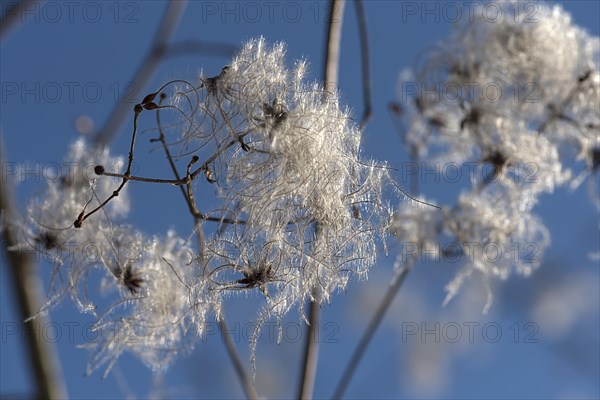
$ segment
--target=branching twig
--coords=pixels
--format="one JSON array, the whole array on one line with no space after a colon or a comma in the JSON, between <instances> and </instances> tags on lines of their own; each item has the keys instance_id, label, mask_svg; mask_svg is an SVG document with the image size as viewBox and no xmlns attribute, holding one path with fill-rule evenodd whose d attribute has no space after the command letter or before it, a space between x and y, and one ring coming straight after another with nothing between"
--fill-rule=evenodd
<instances>
[{"instance_id":1,"label":"branching twig","mask_svg":"<svg viewBox=\"0 0 600 400\"><path fill-rule=\"evenodd\" d=\"M86 214L85 211L85 207L74 222L74 228L81 228L84 221L96 212L100 210L114 198L119 196L120 191L124 188L125 184L129 181L134 155L135 142L137 134L137 124L140 113L142 112L144 108L141 104L137 104L134 108L134 123L132 136L128 158L128 162L126 170L122 177L122 182L114 192L103 202L91 211ZM103 167L101 168L96 167L96 173L100 174L104 173Z\"/></svg>"},{"instance_id":2,"label":"branching twig","mask_svg":"<svg viewBox=\"0 0 600 400\"><path fill-rule=\"evenodd\" d=\"M187 184L187 180L179 178L180 179L171 179L149 178L131 175L126 177L125 174L116 173L112 173L105 171L103 171L97 174L100 175L125 179L129 181L135 181L149 183L154 183L169 184L177 186L181 186Z\"/></svg>"},{"instance_id":3,"label":"branching twig","mask_svg":"<svg viewBox=\"0 0 600 400\"><path fill-rule=\"evenodd\" d=\"M199 211L192 192L191 181L191 167L198 161L198 157L194 156L187 166L186 176L182 179L177 169L162 129L160 117L160 109L157 109L157 122L159 133L158 139L161 143L164 150L172 171L177 181L187 180L185 190L181 184L179 186L193 218L197 237L201 262L205 274L206 274L205 251L205 242L203 230L201 224L202 220L209 219ZM244 368L243 364L229 333L226 322L224 318L219 320L219 328L224 339L228 355L234 367L246 396L249 399L257 399L258 397L252 381L249 375ZM164 100L165 96L161 94L160 104ZM223 218L215 218L216 221L223 222Z\"/></svg>"},{"instance_id":4,"label":"branching twig","mask_svg":"<svg viewBox=\"0 0 600 400\"><path fill-rule=\"evenodd\" d=\"M158 139L161 143L164 150L172 171L177 181L181 182L182 180L176 166L172 156L163 131L161 123L160 114L160 109L156 111L157 124L159 131L159 137ZM179 184L178 184L182 194L188 206L188 208L194 219L204 216L201 215L191 197L187 195L186 190ZM165 97L164 93L161 94L159 105L164 101ZM190 176L188 168L188 177Z\"/></svg>"}]
</instances>

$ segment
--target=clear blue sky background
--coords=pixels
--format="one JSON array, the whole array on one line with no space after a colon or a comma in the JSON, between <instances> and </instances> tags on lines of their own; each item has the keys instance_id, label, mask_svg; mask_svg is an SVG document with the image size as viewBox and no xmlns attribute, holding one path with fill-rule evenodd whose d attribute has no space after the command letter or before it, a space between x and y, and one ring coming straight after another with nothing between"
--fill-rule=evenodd
<instances>
[{"instance_id":1,"label":"clear blue sky background","mask_svg":"<svg viewBox=\"0 0 600 400\"><path fill-rule=\"evenodd\" d=\"M407 281L381 331L376 336L347 393L349 397L536 398L577 397L599 397L600 354L599 339L599 272L597 262L588 260L587 253L598 250L598 214L586 192L587 183L573 194L564 189L543 198L537 210L551 231L553 243L540 270L529 279L514 277L495 288L496 302L488 316L480 315L485 297L476 290L459 294L463 298L442 309L443 287L452 277L458 266L420 265ZM149 47L166 5L163 1L82 2L69 6L62 2L46 1L0 46L0 126L9 162L25 165L60 163L69 143L77 137L73 122L79 116L88 115L99 128L112 110L116 97L129 82ZM56 341L71 398L120 398L130 394L144 398L157 387L169 389L167 397L237 397L241 392L218 336L212 334L190 355L177 362L160 384L137 359L124 355L120 363L120 373L102 380L99 373L84 378L87 354L75 346L84 342L84 321L67 301L50 314L61 336ZM372 74L374 116L365 133L365 153L397 165L408 159L387 111L387 102L397 99L398 72L411 65L422 50L448 35L452 24L444 16L444 2L412 2L418 11L434 9L427 15L409 15L401 1L366 1ZM191 1L173 40L194 39L239 44L258 35L288 44L288 61L303 57L309 59L313 78L321 78L327 3L314 1L257 3ZM323 344L315 393L316 397L330 396L345 364L390 276L391 259L382 258L367 282L349 288L324 309L322 332L335 340ZM29 394L31 382L20 334L11 333L17 317L3 258L0 287L1 333L0 394ZM293 396L297 384L300 344L290 340L280 346L264 341L259 346L257 383L269 397ZM166 208L167 200L141 184L130 191L135 208L129 221L157 234L174 225L182 233L190 228L186 208ZM342 99L360 116L363 108L358 37L354 5L347 3L343 29L340 80ZM474 343L446 344L402 342L402 322L446 326L454 321L467 333L464 322L492 323L503 331L496 344L478 328ZM209 74L216 74L228 59L197 55L164 61L149 86L131 94L137 101L166 81L175 78L194 79L201 67ZM543 321L535 321L535 303L548 292L562 297L575 319L559 337L543 330ZM576 23L599 36L599 7L597 1L570 1L563 4ZM254 319L257 297L240 297L227 306L232 327ZM30 176L16 188L21 207L29 196L43 188L44 173ZM428 198L451 202L448 187L424 180L421 188ZM113 153L125 154L131 126L130 117L113 144ZM436 380L422 385L412 372L416 363L423 363ZM537 343L528 343L523 336L533 331L525 323L534 322L539 329L533 336ZM245 358L248 353L248 344L242 335L237 345ZM458 2L458 9L467 12L466 3ZM75 323L71 338L69 324ZM288 323L298 322L295 314Z\"/></svg>"}]
</instances>

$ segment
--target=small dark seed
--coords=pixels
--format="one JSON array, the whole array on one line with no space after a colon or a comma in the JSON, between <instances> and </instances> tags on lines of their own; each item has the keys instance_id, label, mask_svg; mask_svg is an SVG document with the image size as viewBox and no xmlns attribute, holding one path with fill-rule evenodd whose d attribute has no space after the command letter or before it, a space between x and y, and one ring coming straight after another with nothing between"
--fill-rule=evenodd
<instances>
[{"instance_id":1,"label":"small dark seed","mask_svg":"<svg viewBox=\"0 0 600 400\"><path fill-rule=\"evenodd\" d=\"M581 83L587 80L591 75L591 70L588 70L578 78L578 81Z\"/></svg>"},{"instance_id":2,"label":"small dark seed","mask_svg":"<svg viewBox=\"0 0 600 400\"><path fill-rule=\"evenodd\" d=\"M153 101L157 93L152 93L148 95L142 100L142 104L145 104Z\"/></svg>"},{"instance_id":3,"label":"small dark seed","mask_svg":"<svg viewBox=\"0 0 600 400\"><path fill-rule=\"evenodd\" d=\"M389 109L397 115L399 116L400 115L403 113L403 109L401 105L399 103L391 102L388 105Z\"/></svg>"},{"instance_id":4,"label":"small dark seed","mask_svg":"<svg viewBox=\"0 0 600 400\"><path fill-rule=\"evenodd\" d=\"M143 105L144 109L149 110L153 110L158 108L159 107L156 103L152 102L150 102Z\"/></svg>"}]
</instances>

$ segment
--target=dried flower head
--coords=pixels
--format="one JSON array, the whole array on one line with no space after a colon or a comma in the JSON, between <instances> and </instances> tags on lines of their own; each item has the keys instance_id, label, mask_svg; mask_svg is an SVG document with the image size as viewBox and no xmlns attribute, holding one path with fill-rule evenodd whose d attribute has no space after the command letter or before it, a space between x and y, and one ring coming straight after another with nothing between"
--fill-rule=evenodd
<instances>
[{"instance_id":1,"label":"dried flower head","mask_svg":"<svg viewBox=\"0 0 600 400\"><path fill-rule=\"evenodd\" d=\"M600 119L600 67L598 63L600 41L572 23L571 17L561 7L535 3L535 16L523 13L493 21L486 18L481 5L477 5L474 17L457 26L450 38L425 54L419 70L401 73L402 88L420 89L403 109L411 121L406 136L408 144L421 156L430 155L434 161L445 163L477 162L479 167L471 178L472 188L461 195L456 206L448 208L438 230L421 228L408 232L412 218L398 214L394 220L395 232L400 238L408 237L423 245L439 232L447 232L461 244L474 243L481 247L473 250L463 269L449 285L445 304L456 294L463 281L475 271L481 272L486 278L497 277L504 279L514 270L527 276L537 267L549 239L543 224L530 213L542 193L548 193L572 180L570 154L579 153L578 158L586 163L584 170L570 185L575 188L590 174L596 172L593 153L598 146ZM509 15L513 3L502 1L495 3L504 16ZM484 250L485 246L502 248L499 257L488 257ZM524 260L522 256L534 247L535 259ZM491 293L485 310L491 302Z\"/></svg>"}]
</instances>

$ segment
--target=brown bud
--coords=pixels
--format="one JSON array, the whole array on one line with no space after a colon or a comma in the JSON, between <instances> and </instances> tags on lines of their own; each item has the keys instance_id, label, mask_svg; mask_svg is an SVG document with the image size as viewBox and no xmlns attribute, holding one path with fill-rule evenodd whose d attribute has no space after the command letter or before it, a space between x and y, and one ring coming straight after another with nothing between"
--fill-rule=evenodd
<instances>
[{"instance_id":1,"label":"brown bud","mask_svg":"<svg viewBox=\"0 0 600 400\"><path fill-rule=\"evenodd\" d=\"M150 93L152 94L148 94L142 101L142 104L146 104L147 103L152 102L157 94L158 93Z\"/></svg>"},{"instance_id":2,"label":"brown bud","mask_svg":"<svg viewBox=\"0 0 600 400\"><path fill-rule=\"evenodd\" d=\"M159 107L156 103L152 102L150 102L143 105L144 109L149 110L153 110L159 108Z\"/></svg>"}]
</instances>

